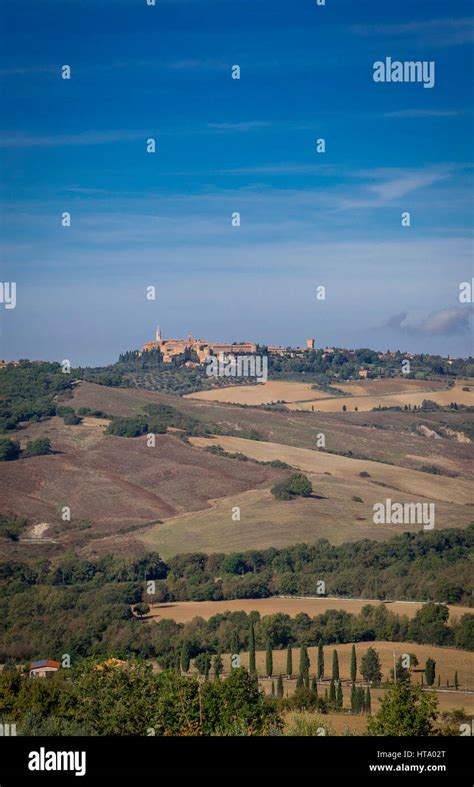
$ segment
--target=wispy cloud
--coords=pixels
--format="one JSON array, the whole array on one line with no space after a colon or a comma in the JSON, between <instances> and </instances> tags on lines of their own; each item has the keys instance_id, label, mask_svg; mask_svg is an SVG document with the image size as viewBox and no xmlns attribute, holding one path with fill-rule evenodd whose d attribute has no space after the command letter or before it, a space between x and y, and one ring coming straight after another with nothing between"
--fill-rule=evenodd
<instances>
[{"instance_id":1,"label":"wispy cloud","mask_svg":"<svg viewBox=\"0 0 474 787\"><path fill-rule=\"evenodd\" d=\"M36 66L32 67L24 66L15 66L0 68L0 77L21 75L19 76L34 75L44 73L60 75L60 66L56 65L54 66Z\"/></svg>"},{"instance_id":2,"label":"wispy cloud","mask_svg":"<svg viewBox=\"0 0 474 787\"><path fill-rule=\"evenodd\" d=\"M384 117L409 118L418 118L449 117L461 116L470 113L468 110L456 109L451 110L421 109L417 109L410 109L394 111L384 113Z\"/></svg>"},{"instance_id":3,"label":"wispy cloud","mask_svg":"<svg viewBox=\"0 0 474 787\"><path fill-rule=\"evenodd\" d=\"M369 190L374 192L381 200L391 200L400 198L418 189L429 186L433 184L449 177L448 173L415 171L396 178L385 181L369 186Z\"/></svg>"},{"instance_id":4,"label":"wispy cloud","mask_svg":"<svg viewBox=\"0 0 474 787\"><path fill-rule=\"evenodd\" d=\"M179 70L194 70L209 69L213 70L215 69L220 70L229 69L231 64L220 61L211 59L200 59L188 58L180 60L167 62L165 66L170 69Z\"/></svg>"},{"instance_id":5,"label":"wispy cloud","mask_svg":"<svg viewBox=\"0 0 474 787\"><path fill-rule=\"evenodd\" d=\"M0 137L0 147L13 148L46 147L58 147L82 145L97 145L118 142L123 142L134 141L140 139L146 140L150 136L150 131L135 131L112 130L103 132L91 131L85 131L74 134L44 135L25 134L21 133Z\"/></svg>"},{"instance_id":6,"label":"wispy cloud","mask_svg":"<svg viewBox=\"0 0 474 787\"><path fill-rule=\"evenodd\" d=\"M434 169L399 170L392 173L386 169L358 172L353 172L354 176L363 178L365 180L375 179L376 183L366 183L362 185L362 193L351 198L342 198L340 207L345 209L352 208L373 208L382 207L417 190L431 186L450 177L451 172L449 167L442 167Z\"/></svg>"},{"instance_id":7,"label":"wispy cloud","mask_svg":"<svg viewBox=\"0 0 474 787\"><path fill-rule=\"evenodd\" d=\"M401 24L357 25L351 27L352 32L358 35L376 37L401 37L423 39L427 42L442 46L459 45L474 42L474 17L453 18L449 17L426 20L418 20Z\"/></svg>"},{"instance_id":8,"label":"wispy cloud","mask_svg":"<svg viewBox=\"0 0 474 787\"><path fill-rule=\"evenodd\" d=\"M242 131L253 130L262 128L266 128L272 124L268 121L255 120L253 121L228 122L216 123L208 123L208 128L219 131Z\"/></svg>"}]
</instances>

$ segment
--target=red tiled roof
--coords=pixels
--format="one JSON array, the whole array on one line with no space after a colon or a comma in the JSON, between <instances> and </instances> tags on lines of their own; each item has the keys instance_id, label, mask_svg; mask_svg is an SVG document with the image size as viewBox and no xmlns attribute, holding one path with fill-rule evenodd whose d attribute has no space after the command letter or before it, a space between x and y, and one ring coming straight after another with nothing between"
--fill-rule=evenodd
<instances>
[{"instance_id":1,"label":"red tiled roof","mask_svg":"<svg viewBox=\"0 0 474 787\"><path fill-rule=\"evenodd\" d=\"M61 665L61 663L57 661L47 659L43 660L32 662L30 666L30 670L45 667L54 667L59 668Z\"/></svg>"}]
</instances>

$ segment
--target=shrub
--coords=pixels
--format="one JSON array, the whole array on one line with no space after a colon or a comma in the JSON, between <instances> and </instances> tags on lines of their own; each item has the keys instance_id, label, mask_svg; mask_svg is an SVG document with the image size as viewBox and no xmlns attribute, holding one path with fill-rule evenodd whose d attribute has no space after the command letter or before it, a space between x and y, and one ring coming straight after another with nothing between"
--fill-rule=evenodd
<instances>
[{"instance_id":1,"label":"shrub","mask_svg":"<svg viewBox=\"0 0 474 787\"><path fill-rule=\"evenodd\" d=\"M286 726L284 732L284 736L309 737L324 735L333 735L334 733L330 724L325 720L323 716L317 713L303 712L298 712L291 717Z\"/></svg>"},{"instance_id":2,"label":"shrub","mask_svg":"<svg viewBox=\"0 0 474 787\"><path fill-rule=\"evenodd\" d=\"M20 446L17 441L13 441L7 438L0 438L0 461L10 461L17 460L20 455Z\"/></svg>"},{"instance_id":3,"label":"shrub","mask_svg":"<svg viewBox=\"0 0 474 787\"><path fill-rule=\"evenodd\" d=\"M381 702L380 709L375 717L369 717L368 724L368 734L377 736L386 735L399 737L404 736L426 736L432 734L434 722L436 718L438 702L437 698L430 693L423 692L422 687L403 682L399 682L389 687Z\"/></svg>"},{"instance_id":4,"label":"shrub","mask_svg":"<svg viewBox=\"0 0 474 787\"><path fill-rule=\"evenodd\" d=\"M0 536L6 537L12 541L17 541L21 533L28 525L28 521L26 518L5 514L0 514Z\"/></svg>"},{"instance_id":5,"label":"shrub","mask_svg":"<svg viewBox=\"0 0 474 787\"><path fill-rule=\"evenodd\" d=\"M298 496L308 497L313 493L312 485L308 478L303 474L299 473L295 473L287 479L277 483L272 487L271 491L276 500L289 500Z\"/></svg>"},{"instance_id":6,"label":"shrub","mask_svg":"<svg viewBox=\"0 0 474 787\"><path fill-rule=\"evenodd\" d=\"M34 440L28 442L24 454L26 456L34 456L47 455L52 453L51 448L51 444L49 439L45 437L41 437Z\"/></svg>"},{"instance_id":7,"label":"shrub","mask_svg":"<svg viewBox=\"0 0 474 787\"><path fill-rule=\"evenodd\" d=\"M66 413L63 417L63 420L65 425L77 425L81 423L81 418L77 416L74 412L70 413Z\"/></svg>"},{"instance_id":8,"label":"shrub","mask_svg":"<svg viewBox=\"0 0 474 787\"><path fill-rule=\"evenodd\" d=\"M105 431L106 434L111 435L127 437L137 437L144 434L148 431L148 426L146 421L143 417L139 416L138 417L126 418L117 417L112 420Z\"/></svg>"}]
</instances>

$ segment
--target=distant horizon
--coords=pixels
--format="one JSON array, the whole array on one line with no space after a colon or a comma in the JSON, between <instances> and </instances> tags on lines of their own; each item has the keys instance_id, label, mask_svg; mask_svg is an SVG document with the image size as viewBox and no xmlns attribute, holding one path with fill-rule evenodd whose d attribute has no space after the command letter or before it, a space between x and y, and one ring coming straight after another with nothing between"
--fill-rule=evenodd
<instances>
[{"instance_id":1,"label":"distant horizon","mask_svg":"<svg viewBox=\"0 0 474 787\"><path fill-rule=\"evenodd\" d=\"M423 351L415 352L407 348L402 349L393 347L378 347L367 345L358 345L351 346L342 344L340 345L333 342L322 345L315 344L314 351L323 350L330 348L352 352L363 349L367 349L379 353L397 353L409 355L428 355L436 357L464 360L474 357L473 355L454 355L449 352L445 355L439 352L433 352ZM104 363L74 362L66 356L60 357L50 357L36 358L25 355L19 355L15 358L6 356L0 359L8 363L21 361L59 363L65 359L70 360L73 368L99 367L112 365L118 362L119 356L127 352L142 352L142 345L134 347L127 347L118 350L115 359ZM193 338L198 339L202 338L211 343L223 342L231 344L236 344L253 341L259 346L270 346L294 349L307 349L304 344L288 344L269 341L258 341L250 337L238 339L229 339L201 337L197 337L191 332ZM165 336L164 340L187 338L188 332L182 336ZM309 336L305 338L314 338Z\"/></svg>"}]
</instances>

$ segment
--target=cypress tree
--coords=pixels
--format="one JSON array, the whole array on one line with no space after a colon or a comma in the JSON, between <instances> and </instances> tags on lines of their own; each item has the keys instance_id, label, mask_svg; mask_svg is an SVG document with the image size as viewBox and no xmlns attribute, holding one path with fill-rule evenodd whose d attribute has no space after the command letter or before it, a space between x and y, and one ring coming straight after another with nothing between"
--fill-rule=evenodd
<instances>
[{"instance_id":1,"label":"cypress tree","mask_svg":"<svg viewBox=\"0 0 474 787\"><path fill-rule=\"evenodd\" d=\"M316 678L313 676L311 683L311 690L316 697L318 696L318 692Z\"/></svg>"},{"instance_id":2,"label":"cypress tree","mask_svg":"<svg viewBox=\"0 0 474 787\"><path fill-rule=\"evenodd\" d=\"M221 656L219 652L214 656L214 675L216 680L220 680L220 676L222 672L223 668L223 664Z\"/></svg>"},{"instance_id":3,"label":"cypress tree","mask_svg":"<svg viewBox=\"0 0 474 787\"><path fill-rule=\"evenodd\" d=\"M284 692L283 679L281 673L278 677L277 684L277 697L279 698L283 698Z\"/></svg>"},{"instance_id":4,"label":"cypress tree","mask_svg":"<svg viewBox=\"0 0 474 787\"><path fill-rule=\"evenodd\" d=\"M303 684L309 689L309 672L310 662L308 653L306 645L302 645L300 649L300 662L299 669L300 675L303 680Z\"/></svg>"},{"instance_id":5,"label":"cypress tree","mask_svg":"<svg viewBox=\"0 0 474 787\"><path fill-rule=\"evenodd\" d=\"M271 682L271 693L272 697L275 697L275 685L273 679Z\"/></svg>"},{"instance_id":6,"label":"cypress tree","mask_svg":"<svg viewBox=\"0 0 474 787\"><path fill-rule=\"evenodd\" d=\"M324 678L324 656L323 645L321 641L318 646L318 679L320 679Z\"/></svg>"},{"instance_id":7,"label":"cypress tree","mask_svg":"<svg viewBox=\"0 0 474 787\"><path fill-rule=\"evenodd\" d=\"M435 669L436 663L433 659L429 658L426 660L425 671L426 682L428 686L432 686L434 684L435 676Z\"/></svg>"},{"instance_id":8,"label":"cypress tree","mask_svg":"<svg viewBox=\"0 0 474 787\"><path fill-rule=\"evenodd\" d=\"M360 694L358 690L358 687L354 687L354 703L353 712L357 715L360 711Z\"/></svg>"},{"instance_id":9,"label":"cypress tree","mask_svg":"<svg viewBox=\"0 0 474 787\"><path fill-rule=\"evenodd\" d=\"M183 672L188 673L190 666L190 652L189 643L184 642L182 646L181 653L181 668Z\"/></svg>"},{"instance_id":10,"label":"cypress tree","mask_svg":"<svg viewBox=\"0 0 474 787\"><path fill-rule=\"evenodd\" d=\"M268 677L272 677L273 671L273 659L271 643L268 639L266 647L266 673Z\"/></svg>"},{"instance_id":11,"label":"cypress tree","mask_svg":"<svg viewBox=\"0 0 474 787\"><path fill-rule=\"evenodd\" d=\"M240 654L240 645L239 636L237 631L234 631L233 635L232 636L232 644L231 648L232 650L232 654Z\"/></svg>"},{"instance_id":12,"label":"cypress tree","mask_svg":"<svg viewBox=\"0 0 474 787\"><path fill-rule=\"evenodd\" d=\"M351 680L353 683L356 681L357 673L357 662L355 646L353 643L351 651L351 657L350 672Z\"/></svg>"},{"instance_id":13,"label":"cypress tree","mask_svg":"<svg viewBox=\"0 0 474 787\"><path fill-rule=\"evenodd\" d=\"M355 684L353 681L351 688L351 693L350 697L351 709L354 714L356 711L356 689Z\"/></svg>"},{"instance_id":14,"label":"cypress tree","mask_svg":"<svg viewBox=\"0 0 474 787\"><path fill-rule=\"evenodd\" d=\"M310 677L309 673L310 669L310 660L308 651L306 645L305 647L305 682L306 688L310 689Z\"/></svg>"},{"instance_id":15,"label":"cypress tree","mask_svg":"<svg viewBox=\"0 0 474 787\"><path fill-rule=\"evenodd\" d=\"M333 679L331 679L329 693L329 701L332 705L336 703L336 694L335 683Z\"/></svg>"},{"instance_id":16,"label":"cypress tree","mask_svg":"<svg viewBox=\"0 0 474 787\"><path fill-rule=\"evenodd\" d=\"M343 692L341 682L339 679L337 686L336 701L336 705L338 709L342 709L343 707Z\"/></svg>"},{"instance_id":17,"label":"cypress tree","mask_svg":"<svg viewBox=\"0 0 474 787\"><path fill-rule=\"evenodd\" d=\"M299 671L300 675L304 675L306 667L306 659L305 652L306 648L304 644L300 647L299 662Z\"/></svg>"},{"instance_id":18,"label":"cypress tree","mask_svg":"<svg viewBox=\"0 0 474 787\"><path fill-rule=\"evenodd\" d=\"M360 695L358 687L354 685L353 690L353 697L351 689L351 707L354 714L360 714ZM353 704L352 702L353 699Z\"/></svg>"},{"instance_id":19,"label":"cypress tree","mask_svg":"<svg viewBox=\"0 0 474 787\"><path fill-rule=\"evenodd\" d=\"M358 712L364 712L365 710L365 695L363 687L359 687L357 690L358 695L358 699L357 703L358 707Z\"/></svg>"},{"instance_id":20,"label":"cypress tree","mask_svg":"<svg viewBox=\"0 0 474 787\"><path fill-rule=\"evenodd\" d=\"M458 675L457 671L455 671L454 680L454 686L456 690L458 689L459 685L458 679Z\"/></svg>"},{"instance_id":21,"label":"cypress tree","mask_svg":"<svg viewBox=\"0 0 474 787\"><path fill-rule=\"evenodd\" d=\"M367 714L371 714L371 697L370 690L369 686L367 686L365 696L365 709Z\"/></svg>"},{"instance_id":22,"label":"cypress tree","mask_svg":"<svg viewBox=\"0 0 474 787\"><path fill-rule=\"evenodd\" d=\"M297 679L296 688L299 689L303 687L304 685L304 679L302 675L300 674L299 674Z\"/></svg>"},{"instance_id":23,"label":"cypress tree","mask_svg":"<svg viewBox=\"0 0 474 787\"><path fill-rule=\"evenodd\" d=\"M256 660L255 643L255 639L254 626L252 621L250 625L249 638L249 670L250 674L256 674Z\"/></svg>"},{"instance_id":24,"label":"cypress tree","mask_svg":"<svg viewBox=\"0 0 474 787\"><path fill-rule=\"evenodd\" d=\"M206 655L204 669L204 681L208 681L209 676L210 660L210 655L209 657L207 653Z\"/></svg>"},{"instance_id":25,"label":"cypress tree","mask_svg":"<svg viewBox=\"0 0 474 787\"><path fill-rule=\"evenodd\" d=\"M335 681L339 680L339 666L338 655L336 650L333 651L332 673L332 680Z\"/></svg>"},{"instance_id":26,"label":"cypress tree","mask_svg":"<svg viewBox=\"0 0 474 787\"><path fill-rule=\"evenodd\" d=\"M180 652L178 651L176 651L175 655L175 659L174 668L177 673L180 673L180 667L181 659Z\"/></svg>"},{"instance_id":27,"label":"cypress tree","mask_svg":"<svg viewBox=\"0 0 474 787\"><path fill-rule=\"evenodd\" d=\"M287 658L286 673L289 679L290 678L291 678L293 671L293 665L292 648L291 644L288 644L287 651Z\"/></svg>"},{"instance_id":28,"label":"cypress tree","mask_svg":"<svg viewBox=\"0 0 474 787\"><path fill-rule=\"evenodd\" d=\"M327 705L328 702L328 690L326 687L325 691L324 700Z\"/></svg>"}]
</instances>

